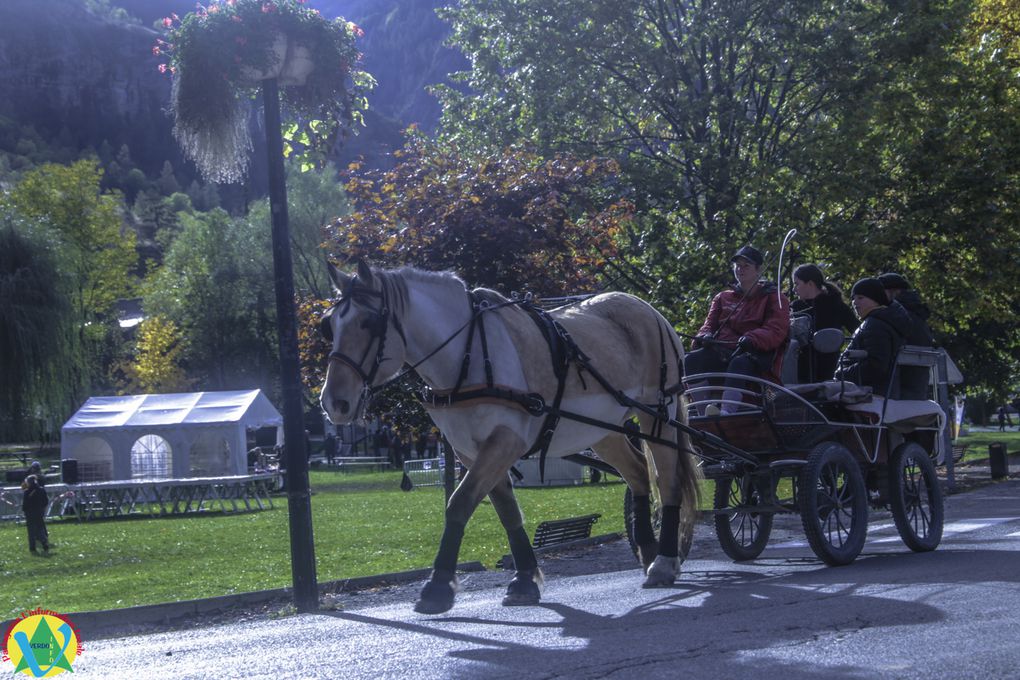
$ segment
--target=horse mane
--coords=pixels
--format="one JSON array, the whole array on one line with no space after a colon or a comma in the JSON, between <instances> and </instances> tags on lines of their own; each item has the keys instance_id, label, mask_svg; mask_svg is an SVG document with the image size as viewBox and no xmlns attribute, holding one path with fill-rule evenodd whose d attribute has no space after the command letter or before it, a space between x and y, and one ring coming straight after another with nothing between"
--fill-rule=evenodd
<instances>
[{"instance_id":1,"label":"horse mane","mask_svg":"<svg viewBox=\"0 0 1020 680\"><path fill-rule=\"evenodd\" d=\"M395 310L401 312L406 309L410 298L408 290L410 284L416 283L424 285L449 287L455 290L467 291L467 286L459 276L449 271L427 271L408 266L404 266L397 269L386 270L373 268L373 275L379 277Z\"/></svg>"}]
</instances>

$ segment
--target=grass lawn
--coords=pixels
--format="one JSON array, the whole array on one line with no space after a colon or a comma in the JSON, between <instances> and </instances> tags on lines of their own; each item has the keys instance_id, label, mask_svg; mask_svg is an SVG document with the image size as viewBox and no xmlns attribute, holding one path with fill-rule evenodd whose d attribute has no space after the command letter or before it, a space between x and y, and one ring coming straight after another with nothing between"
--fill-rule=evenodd
<instances>
[{"instance_id":1,"label":"grass lawn","mask_svg":"<svg viewBox=\"0 0 1020 680\"><path fill-rule=\"evenodd\" d=\"M48 523L54 549L49 557L29 556L24 525L7 522L0 524L0 619L11 618L22 611L39 606L62 612L115 608L199 598L289 586L291 579L287 499L277 496L274 510L247 514L87 522L55 521ZM442 531L443 495L441 488L418 488L408 493L399 490L400 472L346 474L313 470L310 475L313 491L312 507L319 582L430 567ZM615 482L573 487L520 489L516 492L525 514L530 534L540 521L597 513L602 514L593 534L623 531L623 483ZM468 525L460 561L481 561L490 569L507 550L505 535L487 501L480 507ZM966 459L986 458L988 443L1003 442L1011 453L1020 450L1020 434L1015 429L1007 433L974 431L957 441L972 445ZM712 485L707 482L702 491L702 508L711 507Z\"/></svg>"},{"instance_id":2,"label":"grass lawn","mask_svg":"<svg viewBox=\"0 0 1020 680\"><path fill-rule=\"evenodd\" d=\"M29 555L24 524L0 523L0 573L4 587L0 591L0 619L11 618L22 611L39 606L62 612L115 608L199 598L289 586L291 579L287 499L277 496L274 510L247 514L86 522L54 521L47 523L54 548L46 558ZM430 567L442 531L443 495L441 488L419 488L407 493L399 490L400 472L345 474L312 470L312 505L318 580L323 581ZM622 532L624 484L615 482L574 487L517 489L530 534L540 521L594 513L603 515L592 533ZM468 524L460 561L479 561L491 568L507 550L504 531L486 500Z\"/></svg>"},{"instance_id":3,"label":"grass lawn","mask_svg":"<svg viewBox=\"0 0 1020 680\"><path fill-rule=\"evenodd\" d=\"M1015 453L1020 450L1020 432L1015 427L1005 432L1000 432L996 429L992 430L969 431L967 435L958 438L954 443L970 445L963 462L988 458L988 445L992 443L1000 443L1005 444L1007 453Z\"/></svg>"}]
</instances>

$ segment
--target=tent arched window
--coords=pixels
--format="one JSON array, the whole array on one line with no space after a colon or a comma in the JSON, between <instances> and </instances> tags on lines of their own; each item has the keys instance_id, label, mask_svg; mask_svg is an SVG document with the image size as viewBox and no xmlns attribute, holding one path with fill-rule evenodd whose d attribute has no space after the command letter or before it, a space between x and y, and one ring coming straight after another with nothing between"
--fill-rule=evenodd
<instances>
[{"instance_id":1,"label":"tent arched window","mask_svg":"<svg viewBox=\"0 0 1020 680\"><path fill-rule=\"evenodd\" d=\"M80 482L94 482L109 481L113 479L113 450L109 443L101 437L91 436L80 440L73 450L72 454L67 457L78 459L78 478Z\"/></svg>"},{"instance_id":2,"label":"tent arched window","mask_svg":"<svg viewBox=\"0 0 1020 680\"><path fill-rule=\"evenodd\" d=\"M159 435L151 434L146 434L136 440L131 448L131 469L132 479L164 479L172 477L172 449L168 441Z\"/></svg>"}]
</instances>

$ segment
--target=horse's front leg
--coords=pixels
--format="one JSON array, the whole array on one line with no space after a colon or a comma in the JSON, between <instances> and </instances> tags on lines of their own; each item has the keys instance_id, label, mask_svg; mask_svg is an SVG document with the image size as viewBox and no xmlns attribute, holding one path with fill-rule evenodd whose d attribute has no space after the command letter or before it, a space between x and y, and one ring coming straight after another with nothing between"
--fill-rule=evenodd
<instances>
[{"instance_id":1,"label":"horse's front leg","mask_svg":"<svg viewBox=\"0 0 1020 680\"><path fill-rule=\"evenodd\" d=\"M523 606L539 604L544 584L544 576L538 565L536 555L524 526L524 518L514 494L509 475L507 475L489 492L489 497L498 516L506 531L516 573L509 584L502 605L507 606Z\"/></svg>"},{"instance_id":2,"label":"horse's front leg","mask_svg":"<svg viewBox=\"0 0 1020 680\"><path fill-rule=\"evenodd\" d=\"M488 437L480 448L483 453L474 462L451 497L446 510L444 530L431 576L423 588L414 608L418 613L437 614L447 611L452 607L459 585L456 575L456 565L466 525L471 516L484 496L490 492L501 478L505 478L512 462L523 448L523 440L508 428L500 426Z\"/></svg>"}]
</instances>

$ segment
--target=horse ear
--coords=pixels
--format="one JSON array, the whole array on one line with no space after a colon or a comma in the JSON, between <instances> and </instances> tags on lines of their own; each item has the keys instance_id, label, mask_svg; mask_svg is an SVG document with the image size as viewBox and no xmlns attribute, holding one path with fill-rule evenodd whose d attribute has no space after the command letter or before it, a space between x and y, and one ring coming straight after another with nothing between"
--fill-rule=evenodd
<instances>
[{"instance_id":1,"label":"horse ear","mask_svg":"<svg viewBox=\"0 0 1020 680\"><path fill-rule=\"evenodd\" d=\"M346 288L350 281L351 277L337 269L335 265L331 262L327 261L328 270L330 278L335 288L336 292L340 293Z\"/></svg>"},{"instance_id":2,"label":"horse ear","mask_svg":"<svg viewBox=\"0 0 1020 680\"><path fill-rule=\"evenodd\" d=\"M373 275L370 266L363 260L359 258L357 262L357 276L364 285L371 286L373 282Z\"/></svg>"}]
</instances>

